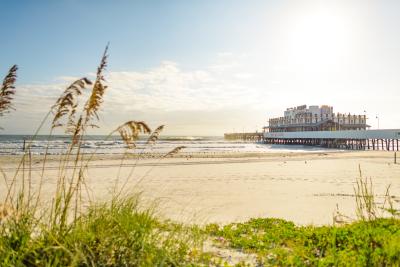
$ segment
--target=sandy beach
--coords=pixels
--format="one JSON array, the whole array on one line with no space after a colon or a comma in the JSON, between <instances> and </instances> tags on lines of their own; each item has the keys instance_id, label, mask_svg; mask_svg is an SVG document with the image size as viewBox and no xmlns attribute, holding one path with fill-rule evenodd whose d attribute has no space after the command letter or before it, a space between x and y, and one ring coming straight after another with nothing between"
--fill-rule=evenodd
<instances>
[{"instance_id":1,"label":"sandy beach","mask_svg":"<svg viewBox=\"0 0 400 267\"><path fill-rule=\"evenodd\" d=\"M338 206L341 213L355 217L355 200L353 187L359 174L359 165L364 176L372 178L375 192L381 202L387 186L391 184L391 194L396 196L395 201L399 201L400 191L400 164L393 164L394 152L362 151L345 152L311 153L222 153L218 154L194 153L171 158L126 159L121 162L121 156L111 155L96 155L90 163L87 175L87 183L92 200L105 200L110 196L118 176L120 185L126 183L125 189L129 192L141 192L144 199L157 204L157 211L161 216L182 222L199 224L215 222L222 223L245 220L254 217L276 217L294 221L299 224L332 224L333 214ZM46 166L43 190L43 200L52 196L57 175L57 156L51 156ZM1 156L0 165L8 180L11 180L20 156ZM32 162L33 191L37 188L42 166L40 159L33 157ZM5 185L2 179L0 193L5 194Z\"/></svg>"}]
</instances>

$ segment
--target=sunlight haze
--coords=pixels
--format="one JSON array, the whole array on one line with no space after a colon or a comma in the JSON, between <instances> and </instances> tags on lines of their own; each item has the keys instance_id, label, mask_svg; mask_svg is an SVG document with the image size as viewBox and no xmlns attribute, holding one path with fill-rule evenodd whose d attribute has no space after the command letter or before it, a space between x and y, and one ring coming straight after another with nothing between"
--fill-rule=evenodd
<instances>
[{"instance_id":1,"label":"sunlight haze","mask_svg":"<svg viewBox=\"0 0 400 267\"><path fill-rule=\"evenodd\" d=\"M104 135L126 120L145 120L152 126L166 124L166 135L221 135L225 132L255 131L266 125L269 118L281 116L287 107L302 105L332 105L335 112L362 114L366 111L369 125L377 129L377 115L380 120L380 128L400 128L400 119L397 112L400 93L400 30L399 1L118 1L118 6L109 1L1 1L0 9L8 12L0 17L1 29L3 40L0 44L0 74L4 76L11 65L18 64L19 68L14 111L2 119L3 134L27 134L33 132L59 95L73 80L84 76L93 77L105 46L109 43L109 61L106 77L108 87L101 113L101 130L92 131Z\"/></svg>"}]
</instances>

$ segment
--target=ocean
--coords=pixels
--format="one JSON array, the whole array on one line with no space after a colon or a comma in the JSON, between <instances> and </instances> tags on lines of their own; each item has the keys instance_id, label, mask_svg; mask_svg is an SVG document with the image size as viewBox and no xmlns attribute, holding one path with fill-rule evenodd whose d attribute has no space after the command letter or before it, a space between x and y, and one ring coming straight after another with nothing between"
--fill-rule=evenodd
<instances>
[{"instance_id":1,"label":"ocean","mask_svg":"<svg viewBox=\"0 0 400 267\"><path fill-rule=\"evenodd\" d=\"M180 153L219 153L240 152L244 153L249 152L265 153L278 152L308 152L329 151L329 149L318 147L286 145L273 145L260 143L226 140L222 137L216 136L161 136L155 145L152 146L146 145L146 139L139 139L135 150L129 151L132 153L166 153L178 146L186 146ZM108 154L120 154L126 152L126 146L119 136L111 136L106 141L106 136L100 135L87 135L80 149L85 153ZM48 154L61 154L65 152L70 143L70 137L65 135L55 135L50 138L46 135L39 135L32 141L31 148L31 153L39 155L45 153L47 147ZM0 155L16 155L23 154L24 144L24 139L26 147L32 137L25 135L0 135Z\"/></svg>"}]
</instances>

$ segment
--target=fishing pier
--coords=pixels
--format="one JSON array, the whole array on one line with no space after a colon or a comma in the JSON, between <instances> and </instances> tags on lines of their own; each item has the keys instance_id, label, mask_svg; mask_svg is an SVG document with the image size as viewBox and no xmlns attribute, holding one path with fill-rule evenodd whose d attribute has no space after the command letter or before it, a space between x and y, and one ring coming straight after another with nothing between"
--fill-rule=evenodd
<instances>
[{"instance_id":1,"label":"fishing pier","mask_svg":"<svg viewBox=\"0 0 400 267\"><path fill-rule=\"evenodd\" d=\"M400 129L395 129L369 130L370 126L366 124L367 120L366 112L362 115L355 115L343 113L334 113L332 106L325 105L319 106L311 106L303 105L286 109L282 117L272 118L268 120L268 126L263 127L263 133L226 133L224 139L262 142L268 144L295 145L302 145L317 146L331 148L358 150L376 150L399 151Z\"/></svg>"},{"instance_id":2,"label":"fishing pier","mask_svg":"<svg viewBox=\"0 0 400 267\"><path fill-rule=\"evenodd\" d=\"M265 132L263 135L263 143L270 144L299 145L319 146L323 147L332 148L358 150L376 150L399 151L400 129L384 129L382 130L359 130L337 131L318 131L296 132Z\"/></svg>"}]
</instances>

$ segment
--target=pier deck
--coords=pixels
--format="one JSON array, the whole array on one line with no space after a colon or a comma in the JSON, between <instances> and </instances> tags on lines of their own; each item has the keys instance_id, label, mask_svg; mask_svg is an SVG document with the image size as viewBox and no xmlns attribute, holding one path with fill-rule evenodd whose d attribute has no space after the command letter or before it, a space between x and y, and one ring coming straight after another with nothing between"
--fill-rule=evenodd
<instances>
[{"instance_id":1,"label":"pier deck","mask_svg":"<svg viewBox=\"0 0 400 267\"><path fill-rule=\"evenodd\" d=\"M362 150L366 149L379 150L386 150L399 151L400 129L385 129L381 130L360 130L338 131L313 131L291 132L265 132L263 135L263 142L269 144L294 144L303 145L320 146L333 148L352 149Z\"/></svg>"}]
</instances>

